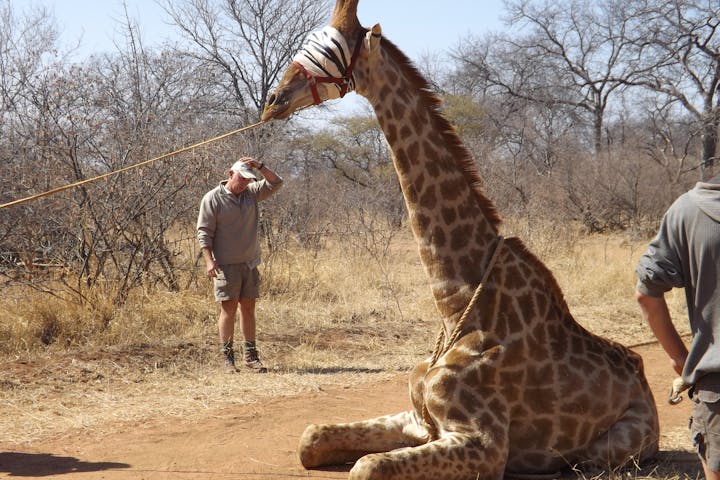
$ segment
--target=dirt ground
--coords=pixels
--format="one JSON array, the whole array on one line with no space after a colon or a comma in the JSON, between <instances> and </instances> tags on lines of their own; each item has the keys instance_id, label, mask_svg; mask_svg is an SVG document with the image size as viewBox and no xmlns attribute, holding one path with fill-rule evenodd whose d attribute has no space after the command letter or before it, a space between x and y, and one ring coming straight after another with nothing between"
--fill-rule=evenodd
<instances>
[{"instance_id":1,"label":"dirt ground","mask_svg":"<svg viewBox=\"0 0 720 480\"><path fill-rule=\"evenodd\" d=\"M25 445L0 443L0 477L37 477L75 480L98 479L145 479L149 480L182 479L226 479L267 480L288 478L346 479L349 466L333 469L306 471L300 465L295 452L299 436L307 424L353 421L406 410L411 408L406 386L407 374L388 379L372 383L330 389L307 395L269 400L262 404L241 405L213 410L186 418L156 418L151 421L131 424L119 423L101 431L77 431ZM688 439L687 424L691 403L686 399L677 406L671 406L666 402L670 378L668 361L657 344L635 348L644 357L647 376L653 387L660 416L662 434L660 455L651 465L634 473L633 478L700 478L700 469Z\"/></svg>"}]
</instances>

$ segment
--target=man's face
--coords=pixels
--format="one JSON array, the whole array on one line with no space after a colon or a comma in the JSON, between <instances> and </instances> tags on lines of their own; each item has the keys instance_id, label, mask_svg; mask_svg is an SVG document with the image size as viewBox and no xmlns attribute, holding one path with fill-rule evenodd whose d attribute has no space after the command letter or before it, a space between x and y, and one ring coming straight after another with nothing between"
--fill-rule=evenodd
<instances>
[{"instance_id":1,"label":"man's face","mask_svg":"<svg viewBox=\"0 0 720 480\"><path fill-rule=\"evenodd\" d=\"M229 174L229 178L226 186L232 193L237 195L246 189L248 185L252 182L252 179L248 179L237 173L231 170L230 170Z\"/></svg>"}]
</instances>

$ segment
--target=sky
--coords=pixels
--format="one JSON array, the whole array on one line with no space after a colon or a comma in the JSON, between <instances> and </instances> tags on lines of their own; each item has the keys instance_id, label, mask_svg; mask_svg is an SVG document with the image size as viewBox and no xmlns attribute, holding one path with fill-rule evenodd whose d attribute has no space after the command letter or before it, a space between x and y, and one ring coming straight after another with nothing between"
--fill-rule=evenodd
<instances>
[{"instance_id":1,"label":"sky","mask_svg":"<svg viewBox=\"0 0 720 480\"><path fill-rule=\"evenodd\" d=\"M470 35L481 36L492 31L499 31L505 28L501 19L503 13L502 0L359 0L358 17L362 26L369 27L380 22L384 35L394 43L415 62L427 56L441 62L457 44L459 40ZM80 45L76 53L80 58L96 53L115 51L115 43L123 45L123 28L125 16L123 4L127 5L127 12L130 18L139 23L144 45L151 47L173 39L176 30L166 22L167 15L154 0L68 0L9 0L17 11L31 4L45 6L54 14L60 34L60 47ZM343 110L349 113L362 107L364 100L354 98L343 103Z\"/></svg>"},{"instance_id":2,"label":"sky","mask_svg":"<svg viewBox=\"0 0 720 480\"><path fill-rule=\"evenodd\" d=\"M425 53L440 53L453 47L461 37L471 34L481 35L489 31L502 29L502 0L447 0L440 2L436 0L359 0L358 16L360 23L367 27L380 22L384 34L404 51L407 55L416 60ZM122 27L124 19L123 0L10 0L15 8L20 9L30 4L46 6L55 16L62 34L61 43L69 45L79 42L81 54L95 52L110 51L114 49L113 40L122 42ZM130 18L139 22L145 44L153 46L173 37L174 29L164 22L165 14L154 0L125 0Z\"/></svg>"}]
</instances>

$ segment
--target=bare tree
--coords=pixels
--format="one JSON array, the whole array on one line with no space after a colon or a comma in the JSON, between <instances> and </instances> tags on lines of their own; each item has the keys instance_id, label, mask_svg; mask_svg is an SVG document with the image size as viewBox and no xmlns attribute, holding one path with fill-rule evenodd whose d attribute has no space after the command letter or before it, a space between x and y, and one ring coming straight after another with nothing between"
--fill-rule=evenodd
<instances>
[{"instance_id":1,"label":"bare tree","mask_svg":"<svg viewBox=\"0 0 720 480\"><path fill-rule=\"evenodd\" d=\"M700 136L701 132L695 119L684 110L679 104L660 94L656 94L645 102L637 102L644 107L641 111L644 115L642 123L632 126L639 135L635 135L638 147L666 176L668 184L675 185L681 182L687 174L697 169L697 161L693 160L701 157L701 151L702 147L697 140Z\"/></svg>"},{"instance_id":2,"label":"bare tree","mask_svg":"<svg viewBox=\"0 0 720 480\"><path fill-rule=\"evenodd\" d=\"M85 64L56 65L34 76L15 115L14 135L27 139L27 148L17 152L22 172L31 172L44 183L31 185L28 190L39 191L109 172L171 151L209 123L213 117L194 115L205 93L202 81L197 81L197 71L169 51L157 53L145 49L135 23L126 17L126 42L117 53L90 58ZM99 285L115 303L123 303L130 292L137 287L161 285L172 290L179 289L179 270L175 262L177 248L170 230L177 236L177 228L184 225L189 211L195 212L197 199L186 192L195 184L199 171L205 172L204 158L184 162L175 159L153 164L131 174L114 176L102 182L78 187L65 194L41 199L11 211L24 221L10 230L2 243L12 248L24 268L7 274L48 293L81 303L89 301L88 291ZM54 267L52 277L57 283L49 283L37 266Z\"/></svg>"},{"instance_id":3,"label":"bare tree","mask_svg":"<svg viewBox=\"0 0 720 480\"><path fill-rule=\"evenodd\" d=\"M0 0L0 113L8 112L16 108L20 97L26 92L35 75L46 65L55 48L55 44L58 36L57 29L52 18L44 8L35 8L23 14L19 14L14 11L10 2Z\"/></svg>"},{"instance_id":4,"label":"bare tree","mask_svg":"<svg viewBox=\"0 0 720 480\"><path fill-rule=\"evenodd\" d=\"M182 48L183 54L203 64L218 95L215 107L225 113L238 117L245 123L259 119L268 94L308 33L318 28L327 16L328 5L326 0L181 0L163 0L161 4L183 36L195 48Z\"/></svg>"},{"instance_id":5,"label":"bare tree","mask_svg":"<svg viewBox=\"0 0 720 480\"><path fill-rule=\"evenodd\" d=\"M661 94L668 99L668 103L679 105L696 120L701 139L702 149L699 165L702 179L706 176L706 170L717 161L718 135L720 120L720 4L712 1L684 0L670 1L658 0L646 0L642 2L628 2L632 15L639 19L635 41L638 58L642 61L643 75L632 83L643 86Z\"/></svg>"},{"instance_id":6,"label":"bare tree","mask_svg":"<svg viewBox=\"0 0 720 480\"><path fill-rule=\"evenodd\" d=\"M483 78L486 88L552 108L563 107L570 108L590 117L591 144L597 154L603 146L603 126L611 96L638 73L632 58L631 42L627 35L628 28L632 27L632 19L624 16L620 1L606 0L598 2L587 0L575 0L559 3L519 0L506 3L511 24L517 28L517 34L506 33L481 40L466 40L458 49L455 56L466 76Z\"/></svg>"},{"instance_id":7,"label":"bare tree","mask_svg":"<svg viewBox=\"0 0 720 480\"><path fill-rule=\"evenodd\" d=\"M43 126L34 118L23 115L31 106L35 97L34 86L44 78L52 76L56 66L55 49L58 34L53 19L44 8L33 8L22 11L15 11L11 2L0 0L0 201L10 201L47 184L53 170L44 170L47 166L45 152L37 146L38 132ZM26 260L21 253L25 243L14 244L14 237L26 230L28 222L27 211L6 209L0 212L0 270L3 266L16 264ZM25 159L31 159L36 168L29 168Z\"/></svg>"},{"instance_id":8,"label":"bare tree","mask_svg":"<svg viewBox=\"0 0 720 480\"><path fill-rule=\"evenodd\" d=\"M43 12L22 22L1 2L0 20L10 27L0 31L0 161L3 200L10 200L123 168L156 157L227 130L228 123L258 115L271 84L307 32L318 24L323 2L225 2L215 10L208 2L186 2L183 12L204 12L209 15L192 16L197 40L183 57L168 46L158 50L146 49L138 25L125 13L124 35L113 53L93 56L80 63L67 63L50 55L54 40L52 19ZM0 275L72 301L91 304L97 296L87 294L98 286L104 297L122 304L137 287L179 289L183 266L177 264L178 242L193 234L183 229L194 223L199 197L218 180L240 148L252 154L252 139L228 138L182 157L165 160L57 195L0 212Z\"/></svg>"},{"instance_id":9,"label":"bare tree","mask_svg":"<svg viewBox=\"0 0 720 480\"><path fill-rule=\"evenodd\" d=\"M9 1L0 0L0 169L0 197L10 201L10 195L21 193L35 182L32 177L26 176L22 170L20 160L26 153L37 154L37 151L30 152L33 147L32 127L21 114L32 97L32 87L38 78L54 68L54 54L58 33L52 18L44 8L32 9L22 12L16 12Z\"/></svg>"}]
</instances>

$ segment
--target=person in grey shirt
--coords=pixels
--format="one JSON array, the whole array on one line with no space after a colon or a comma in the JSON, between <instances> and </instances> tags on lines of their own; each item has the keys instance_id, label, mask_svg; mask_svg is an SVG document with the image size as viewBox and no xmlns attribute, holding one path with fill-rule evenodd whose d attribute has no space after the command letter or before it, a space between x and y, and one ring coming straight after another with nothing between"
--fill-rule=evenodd
<instances>
[{"instance_id":1,"label":"person in grey shirt","mask_svg":"<svg viewBox=\"0 0 720 480\"><path fill-rule=\"evenodd\" d=\"M643 316L670 359L672 367L682 378L682 383L691 387L690 395L694 403L691 421L691 437L701 459L706 478L720 480L720 381L720 287L720 175L707 182L698 182L694 188L680 196L664 215L659 232L649 245L646 253L640 258L636 270L638 278L636 294ZM672 321L663 293L673 288L684 288L691 331L693 336L688 350Z\"/></svg>"},{"instance_id":2,"label":"person in grey shirt","mask_svg":"<svg viewBox=\"0 0 720 480\"><path fill-rule=\"evenodd\" d=\"M244 365L255 372L267 372L259 358L256 342L256 328L255 307L259 292L260 279L258 269L261 259L261 252L258 231L259 219L258 202L267 199L281 188L283 179L263 163L249 157L243 157L232 165L227 173L229 177L212 190L206 193L201 201L197 223L197 236L205 262L207 275L213 279L215 300L222 305L218 322L219 336L225 371L229 373L236 373L234 348L233 344L235 317L239 306L243 340ZM253 170L261 172L263 178L259 180Z\"/></svg>"}]
</instances>

